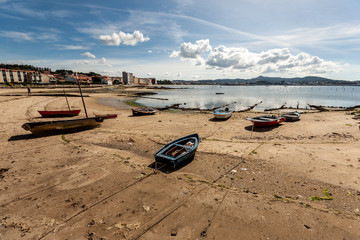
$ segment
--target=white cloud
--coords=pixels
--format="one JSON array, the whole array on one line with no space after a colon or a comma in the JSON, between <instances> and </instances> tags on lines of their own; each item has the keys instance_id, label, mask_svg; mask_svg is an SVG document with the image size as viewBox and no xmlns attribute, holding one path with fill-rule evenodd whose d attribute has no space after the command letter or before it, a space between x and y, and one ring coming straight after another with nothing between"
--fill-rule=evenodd
<instances>
[{"instance_id":1,"label":"white cloud","mask_svg":"<svg viewBox=\"0 0 360 240\"><path fill-rule=\"evenodd\" d=\"M88 58L92 58L94 59L97 57L89 52L86 52L80 55L87 56Z\"/></svg>"},{"instance_id":2,"label":"white cloud","mask_svg":"<svg viewBox=\"0 0 360 240\"><path fill-rule=\"evenodd\" d=\"M143 33L142 33L138 31L133 31L135 32L131 34L129 33L125 33L121 31L117 34L118 33L113 33L110 35L101 35L99 38L100 41L108 45L117 46L121 45L119 44L134 46L138 43L149 41L151 39L148 37L144 37Z\"/></svg>"},{"instance_id":3,"label":"white cloud","mask_svg":"<svg viewBox=\"0 0 360 240\"><path fill-rule=\"evenodd\" d=\"M209 43L209 39L205 39L201 40L197 40L195 44L189 43L184 43L180 45L180 50L178 51L173 51L170 57L176 57L180 56L183 58L200 58L202 53L205 52L211 51L212 49Z\"/></svg>"},{"instance_id":4,"label":"white cloud","mask_svg":"<svg viewBox=\"0 0 360 240\"><path fill-rule=\"evenodd\" d=\"M152 76L152 73L150 72L145 75L149 76Z\"/></svg>"},{"instance_id":5,"label":"white cloud","mask_svg":"<svg viewBox=\"0 0 360 240\"><path fill-rule=\"evenodd\" d=\"M107 62L105 58L103 57L97 62L100 64L105 64Z\"/></svg>"},{"instance_id":6,"label":"white cloud","mask_svg":"<svg viewBox=\"0 0 360 240\"><path fill-rule=\"evenodd\" d=\"M148 53L152 53L151 49L150 51L149 49Z\"/></svg>"},{"instance_id":7,"label":"white cloud","mask_svg":"<svg viewBox=\"0 0 360 240\"><path fill-rule=\"evenodd\" d=\"M80 45L55 45L58 47L62 50L84 50L88 49L88 47Z\"/></svg>"},{"instance_id":8,"label":"white cloud","mask_svg":"<svg viewBox=\"0 0 360 240\"><path fill-rule=\"evenodd\" d=\"M316 56L303 52L293 55L288 48L276 49L272 49L258 53L249 51L247 48L239 47L228 47L221 45L213 49L209 44L208 40L200 40L195 43L196 44L186 43L181 44L180 51L171 53L171 57L181 57L182 60L187 60L191 62L196 66L203 65L220 70L236 70L241 72L254 73L283 73L304 75L305 74L321 74L338 72L341 69L339 64L330 61L326 61ZM210 51L202 64L200 54L207 51ZM197 57L197 61L193 60Z\"/></svg>"},{"instance_id":9,"label":"white cloud","mask_svg":"<svg viewBox=\"0 0 360 240\"><path fill-rule=\"evenodd\" d=\"M11 31L0 31L0 36L3 37L10 38L19 41L25 40L30 41L34 40L33 35L34 34L21 32Z\"/></svg>"}]
</instances>

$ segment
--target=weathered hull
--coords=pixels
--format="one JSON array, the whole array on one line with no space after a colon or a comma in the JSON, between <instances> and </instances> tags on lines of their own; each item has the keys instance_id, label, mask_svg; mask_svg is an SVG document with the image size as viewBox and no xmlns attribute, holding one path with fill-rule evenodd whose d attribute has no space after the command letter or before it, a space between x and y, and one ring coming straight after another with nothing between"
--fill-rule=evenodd
<instances>
[{"instance_id":1,"label":"weathered hull","mask_svg":"<svg viewBox=\"0 0 360 240\"><path fill-rule=\"evenodd\" d=\"M300 120L300 113L296 112L289 112L291 113L287 113L282 115L280 115L286 119L286 121L287 121L291 122Z\"/></svg>"},{"instance_id":2,"label":"weathered hull","mask_svg":"<svg viewBox=\"0 0 360 240\"><path fill-rule=\"evenodd\" d=\"M150 115L154 115L157 111L156 109L148 108L134 108L136 109L132 109L133 116L139 116Z\"/></svg>"},{"instance_id":3,"label":"weathered hull","mask_svg":"<svg viewBox=\"0 0 360 240\"><path fill-rule=\"evenodd\" d=\"M74 129L87 128L93 128L99 126L103 120L103 118L96 117L94 118L86 118L80 119L66 120L56 121L38 122L34 122L26 123L22 125L22 128L33 133L43 133L57 131Z\"/></svg>"},{"instance_id":4,"label":"weathered hull","mask_svg":"<svg viewBox=\"0 0 360 240\"><path fill-rule=\"evenodd\" d=\"M117 118L117 114L111 114L97 115L97 114L94 116L99 117L104 119Z\"/></svg>"},{"instance_id":5,"label":"weathered hull","mask_svg":"<svg viewBox=\"0 0 360 240\"><path fill-rule=\"evenodd\" d=\"M78 116L81 110L60 110L58 111L38 111L41 115L43 117L67 117Z\"/></svg>"},{"instance_id":6,"label":"weathered hull","mask_svg":"<svg viewBox=\"0 0 360 240\"><path fill-rule=\"evenodd\" d=\"M277 125L286 120L284 117L280 117L264 116L260 116L258 117L252 118L248 118L253 124L256 127L265 127Z\"/></svg>"},{"instance_id":7,"label":"weathered hull","mask_svg":"<svg viewBox=\"0 0 360 240\"><path fill-rule=\"evenodd\" d=\"M193 134L178 139L167 144L162 148L154 154L155 161L167 164L171 164L174 168L178 167L180 164L185 162L193 158L197 149L200 139L198 134ZM188 145L189 142L192 145Z\"/></svg>"}]
</instances>

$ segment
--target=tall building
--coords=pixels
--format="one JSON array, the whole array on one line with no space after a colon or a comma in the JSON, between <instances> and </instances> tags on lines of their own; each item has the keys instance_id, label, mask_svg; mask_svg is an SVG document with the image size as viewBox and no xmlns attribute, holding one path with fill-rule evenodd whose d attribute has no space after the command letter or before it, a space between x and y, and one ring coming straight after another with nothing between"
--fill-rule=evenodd
<instances>
[{"instance_id":1,"label":"tall building","mask_svg":"<svg viewBox=\"0 0 360 240\"><path fill-rule=\"evenodd\" d=\"M134 83L134 78L132 73L128 73L124 71L123 73L122 71L123 81L125 85L133 85Z\"/></svg>"}]
</instances>

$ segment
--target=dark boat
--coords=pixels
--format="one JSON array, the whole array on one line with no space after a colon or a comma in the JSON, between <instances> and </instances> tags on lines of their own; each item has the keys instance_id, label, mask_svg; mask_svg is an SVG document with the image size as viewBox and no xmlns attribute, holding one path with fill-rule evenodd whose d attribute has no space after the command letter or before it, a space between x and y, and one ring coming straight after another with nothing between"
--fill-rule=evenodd
<instances>
[{"instance_id":1,"label":"dark boat","mask_svg":"<svg viewBox=\"0 0 360 240\"><path fill-rule=\"evenodd\" d=\"M247 120L250 120L253 124L254 126L259 127L273 126L279 124L284 121L286 121L287 120L283 117L277 117L273 115L263 115L265 116L260 116L252 118L247 118Z\"/></svg>"},{"instance_id":2,"label":"dark boat","mask_svg":"<svg viewBox=\"0 0 360 240\"><path fill-rule=\"evenodd\" d=\"M77 129L93 128L98 126L103 122L103 118L99 117L94 117L92 118L73 119L69 120L50 121L42 122L32 122L26 123L22 125L22 128L35 134L39 134L44 133L64 130Z\"/></svg>"},{"instance_id":3,"label":"dark boat","mask_svg":"<svg viewBox=\"0 0 360 240\"><path fill-rule=\"evenodd\" d=\"M300 113L295 111L296 112L291 112L280 115L286 119L286 121L291 121L289 122L296 121L300 120Z\"/></svg>"},{"instance_id":4,"label":"dark boat","mask_svg":"<svg viewBox=\"0 0 360 240\"><path fill-rule=\"evenodd\" d=\"M101 114L95 114L96 117L99 117L104 119L117 118L117 114L105 114L99 115Z\"/></svg>"},{"instance_id":5,"label":"dark boat","mask_svg":"<svg viewBox=\"0 0 360 240\"><path fill-rule=\"evenodd\" d=\"M185 161L189 160L194 156L200 141L199 135L197 134L193 134L178 139L167 144L162 148L154 154L155 160L157 162L168 164L168 163L172 164L174 168L175 168Z\"/></svg>"},{"instance_id":6,"label":"dark boat","mask_svg":"<svg viewBox=\"0 0 360 240\"><path fill-rule=\"evenodd\" d=\"M156 109L148 107L141 107L137 108L133 108L132 110L133 116L137 116L150 115L154 115L157 111Z\"/></svg>"},{"instance_id":7,"label":"dark boat","mask_svg":"<svg viewBox=\"0 0 360 240\"><path fill-rule=\"evenodd\" d=\"M41 115L43 117L67 117L78 116L81 110L79 109L77 110L63 110L45 111L38 111Z\"/></svg>"}]
</instances>

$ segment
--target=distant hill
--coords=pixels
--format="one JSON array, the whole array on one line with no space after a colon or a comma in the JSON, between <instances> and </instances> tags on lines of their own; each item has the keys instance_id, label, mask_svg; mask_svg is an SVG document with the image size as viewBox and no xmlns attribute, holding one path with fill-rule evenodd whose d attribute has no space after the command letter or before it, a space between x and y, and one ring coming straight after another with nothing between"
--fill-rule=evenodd
<instances>
[{"instance_id":1,"label":"distant hill","mask_svg":"<svg viewBox=\"0 0 360 240\"><path fill-rule=\"evenodd\" d=\"M250 79L243 79L239 78L235 79L226 79L204 80L193 81L177 80L173 81L174 83L181 84L207 85L360 85L360 80L356 81L336 80L320 77L313 76L289 78L271 77L258 76L258 77Z\"/></svg>"}]
</instances>

